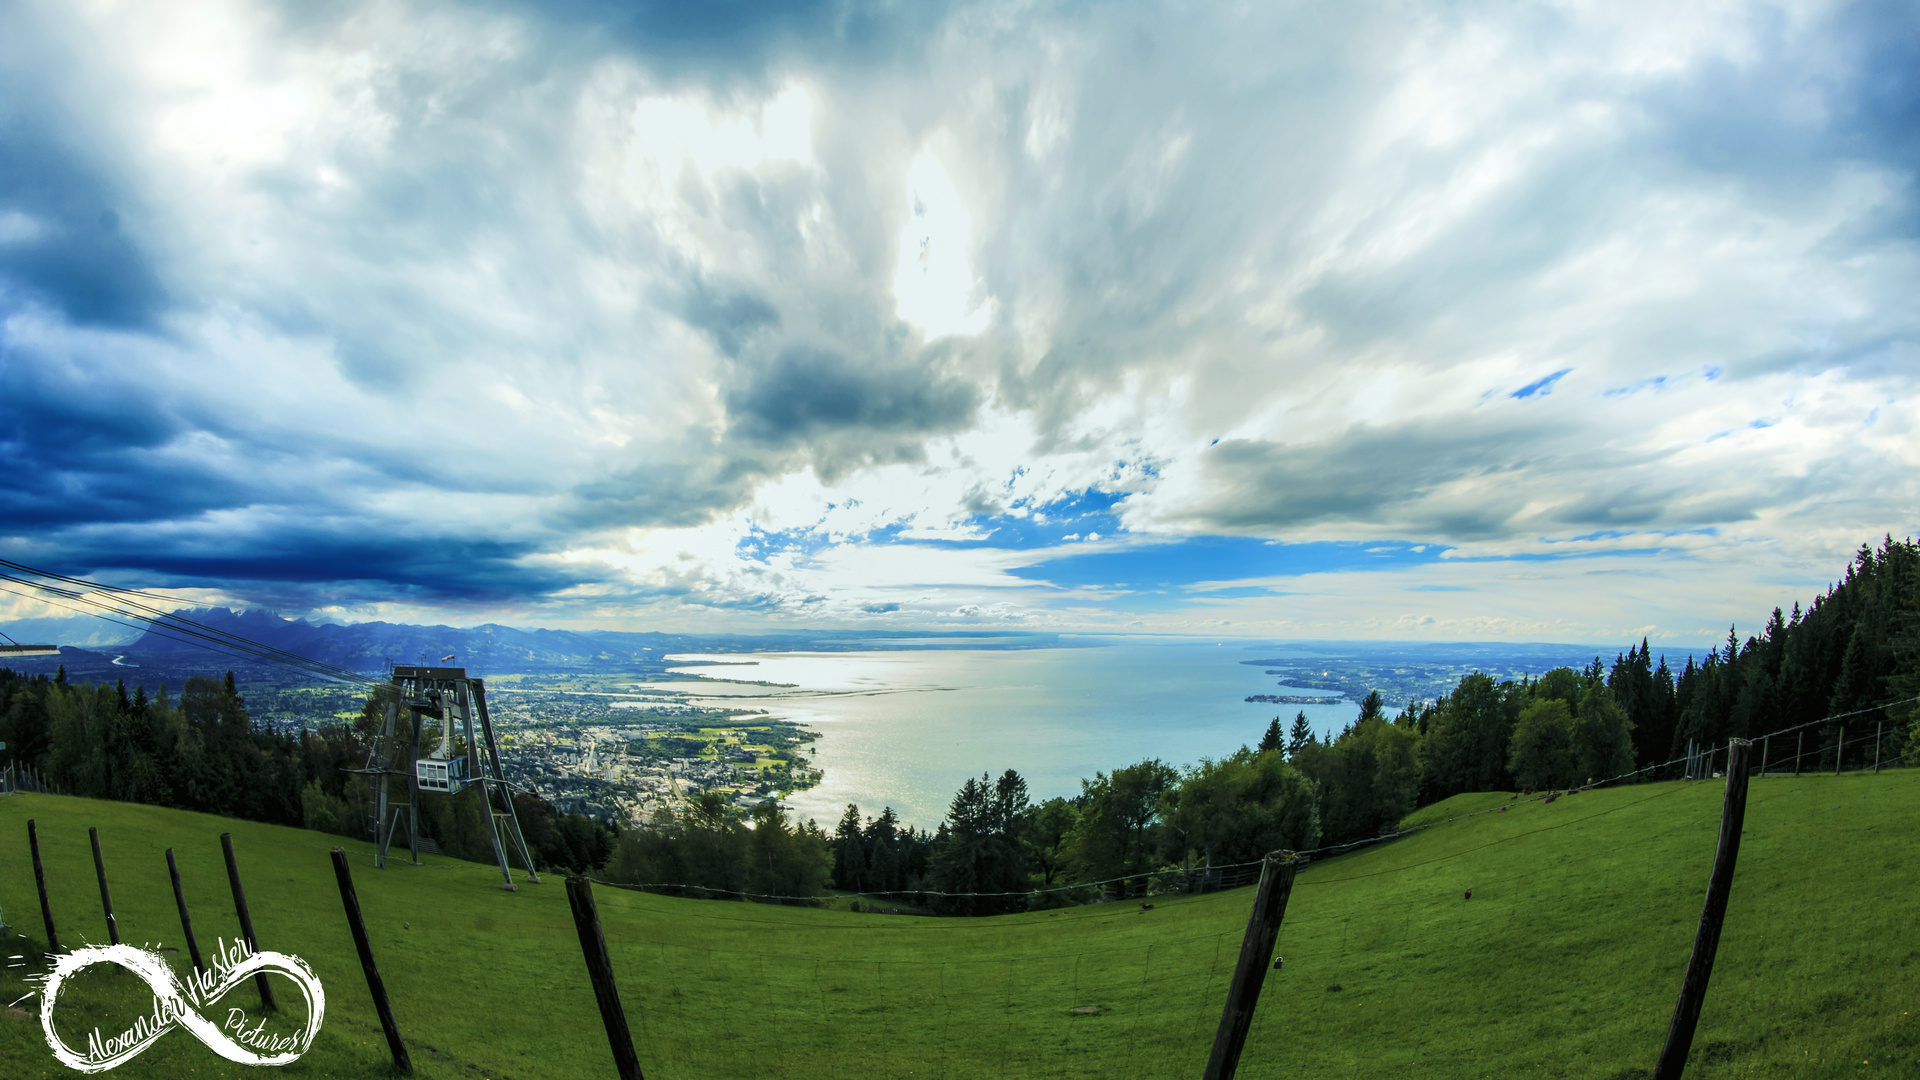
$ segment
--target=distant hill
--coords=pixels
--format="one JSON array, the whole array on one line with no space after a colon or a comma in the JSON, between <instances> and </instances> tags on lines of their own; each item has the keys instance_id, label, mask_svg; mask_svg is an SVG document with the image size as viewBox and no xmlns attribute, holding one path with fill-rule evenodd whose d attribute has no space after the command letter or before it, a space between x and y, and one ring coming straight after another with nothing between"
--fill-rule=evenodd
<instances>
[{"instance_id":1,"label":"distant hill","mask_svg":"<svg viewBox=\"0 0 1920 1080\"><path fill-rule=\"evenodd\" d=\"M454 655L456 664L478 672L518 672L657 663L663 652L680 646L681 638L659 633L627 633L606 631L524 630L493 623L467 628L375 622L341 625L286 618L268 610L186 609L175 614L209 627L342 668L369 673L382 673L389 664L438 663L443 656ZM155 665L199 662L207 656L207 650L192 641L151 629L122 650L130 662Z\"/></svg>"},{"instance_id":2,"label":"distant hill","mask_svg":"<svg viewBox=\"0 0 1920 1080\"><path fill-rule=\"evenodd\" d=\"M479 675L550 672L615 667L660 671L668 654L800 649L824 651L958 647L985 648L1033 648L1060 644L1056 634L901 631L798 631L761 635L703 635L595 630L524 629L491 623L473 627L372 622L343 625L290 619L270 610L180 609L172 614L199 624L333 666L370 674L383 674L390 664L439 663L442 657L454 655L452 663ZM14 669L48 673L63 663L73 679L117 678L131 668L172 677L213 672L226 666L256 677L271 676L270 667L208 648L188 637L166 630L118 630L113 622L82 620L48 620L31 628L31 636L63 646L61 657L29 658L9 662ZM15 637L13 622L0 625ZM103 636L94 631L94 623L108 631Z\"/></svg>"}]
</instances>

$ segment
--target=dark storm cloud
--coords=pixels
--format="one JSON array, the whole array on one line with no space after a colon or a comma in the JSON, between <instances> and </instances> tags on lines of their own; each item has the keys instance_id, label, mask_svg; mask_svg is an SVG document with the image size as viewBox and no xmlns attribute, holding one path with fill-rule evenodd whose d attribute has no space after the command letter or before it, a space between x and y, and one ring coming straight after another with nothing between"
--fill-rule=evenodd
<instances>
[{"instance_id":1,"label":"dark storm cloud","mask_svg":"<svg viewBox=\"0 0 1920 1080\"><path fill-rule=\"evenodd\" d=\"M129 234L129 200L116 182L48 129L57 121L43 95L13 79L0 77L0 215L0 258L0 306L12 307L26 300L56 309L77 325L148 326L167 302L166 293L146 254Z\"/></svg>"},{"instance_id":2,"label":"dark storm cloud","mask_svg":"<svg viewBox=\"0 0 1920 1080\"><path fill-rule=\"evenodd\" d=\"M1203 460L1208 497L1190 508L1183 520L1219 530L1259 535L1329 526L1342 530L1371 529L1430 540L1467 542L1508 540L1517 535L1561 536L1598 529L1673 533L1756 521L1771 507L1802 504L1866 479L1833 462L1821 462L1797 476L1729 472L1703 488L1690 474L1665 468L1666 454L1654 446L1593 453L1578 430L1554 418L1482 417L1352 426L1327 439L1303 445L1229 439L1210 449ZM1869 484L1901 485L1897 464L1874 463Z\"/></svg>"},{"instance_id":3,"label":"dark storm cloud","mask_svg":"<svg viewBox=\"0 0 1920 1080\"><path fill-rule=\"evenodd\" d=\"M747 340L759 331L779 327L780 313L766 300L744 288L729 289L713 285L697 275L690 283L681 306L683 318L691 325L707 333L721 353L736 358Z\"/></svg>"},{"instance_id":4,"label":"dark storm cloud","mask_svg":"<svg viewBox=\"0 0 1920 1080\"><path fill-rule=\"evenodd\" d=\"M120 451L154 449L192 428L190 424L171 410L146 400L135 385L92 377L101 374L46 356L0 352L0 447L22 466L43 465L55 468L78 468Z\"/></svg>"},{"instance_id":5,"label":"dark storm cloud","mask_svg":"<svg viewBox=\"0 0 1920 1080\"><path fill-rule=\"evenodd\" d=\"M923 366L861 366L836 353L793 347L782 351L768 366L750 374L728 393L728 407L744 435L757 440L780 443L807 439L829 432L863 432L920 436L956 430L968 423L980 401L976 387Z\"/></svg>"},{"instance_id":6,"label":"dark storm cloud","mask_svg":"<svg viewBox=\"0 0 1920 1080\"><path fill-rule=\"evenodd\" d=\"M711 519L717 508L735 505L747 498L755 484L770 476L770 463L752 456L726 452L709 440L677 448L682 452L670 459L652 461L572 487L565 509L559 516L562 527L585 529L612 527L671 528L700 525Z\"/></svg>"},{"instance_id":7,"label":"dark storm cloud","mask_svg":"<svg viewBox=\"0 0 1920 1080\"><path fill-rule=\"evenodd\" d=\"M1464 542L1505 539L1517 533L1606 528L1674 529L1752 520L1763 506L1808 495L1806 482L1755 483L1753 478L1733 478L1709 494L1657 468L1660 456L1650 452L1620 452L1595 458L1552 421L1478 418L1476 422L1417 421L1388 426L1357 425L1316 444L1288 445L1252 440L1225 440L1205 455L1208 500L1192 510L1193 519L1225 531L1260 534L1325 525L1381 529L1422 538Z\"/></svg>"},{"instance_id":8,"label":"dark storm cloud","mask_svg":"<svg viewBox=\"0 0 1920 1080\"><path fill-rule=\"evenodd\" d=\"M193 427L189 422L127 383L89 377L92 373L54 358L0 351L0 520L18 528L40 528L80 522L150 522L246 502L245 486L163 450Z\"/></svg>"},{"instance_id":9,"label":"dark storm cloud","mask_svg":"<svg viewBox=\"0 0 1920 1080\"><path fill-rule=\"evenodd\" d=\"M0 452L0 466L8 472L0 484L0 518L16 529L29 530L80 523L130 525L168 521L197 513L248 506L255 491L253 486L195 468L143 461L137 454L115 455L84 463L83 467L58 467L41 460Z\"/></svg>"},{"instance_id":10,"label":"dark storm cloud","mask_svg":"<svg viewBox=\"0 0 1920 1080\"><path fill-rule=\"evenodd\" d=\"M543 0L537 3L499 3L498 8L535 19L555 21L595 40L617 42L621 48L649 56L668 69L696 67L709 76L715 68L749 68L764 63L769 53L784 49L828 50L857 55L882 55L935 29L953 6L943 2L897 2L893 0L713 0L703 3L676 3L663 0L630 3L611 0Z\"/></svg>"},{"instance_id":11,"label":"dark storm cloud","mask_svg":"<svg viewBox=\"0 0 1920 1080\"><path fill-rule=\"evenodd\" d=\"M142 587L222 586L261 601L298 599L300 607L313 606L323 595L346 593L371 602L389 598L394 587L416 602L485 603L550 594L577 583L580 577L523 562L533 546L484 538L426 534L399 535L368 520L330 530L297 524L246 538L241 544L213 529L180 531L171 544L144 548L70 535L43 550L21 556L24 562L69 574L139 582Z\"/></svg>"},{"instance_id":12,"label":"dark storm cloud","mask_svg":"<svg viewBox=\"0 0 1920 1080\"><path fill-rule=\"evenodd\" d=\"M1204 461L1212 494L1197 515L1210 524L1233 532L1268 531L1326 523L1381 524L1388 515L1410 513L1449 539L1481 539L1502 535L1525 499L1499 491L1499 480L1539 463L1528 460L1523 447L1547 434L1544 428L1491 430L1446 422L1405 424L1389 427L1357 426L1321 443L1293 446L1250 440L1227 440L1209 450ZM1438 509L1421 505L1443 487L1464 481L1482 482L1493 490L1473 504L1451 501Z\"/></svg>"}]
</instances>

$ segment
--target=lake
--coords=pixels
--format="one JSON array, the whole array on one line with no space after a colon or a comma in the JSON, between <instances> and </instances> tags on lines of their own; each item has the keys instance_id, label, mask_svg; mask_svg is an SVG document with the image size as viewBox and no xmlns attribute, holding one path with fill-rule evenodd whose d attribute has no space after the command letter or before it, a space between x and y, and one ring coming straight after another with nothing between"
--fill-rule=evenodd
<instances>
[{"instance_id":1,"label":"lake","mask_svg":"<svg viewBox=\"0 0 1920 1080\"><path fill-rule=\"evenodd\" d=\"M1283 730L1302 709L1323 738L1357 716L1356 704L1308 705L1246 703L1249 694L1325 694L1279 686L1261 667L1242 663L1273 652L1238 644L1129 644L1094 647L688 655L668 659L698 665L676 669L718 681L699 703L723 707L759 707L820 732L813 759L825 775L821 784L786 800L800 819L812 818L830 832L850 802L872 817L888 804L908 823L932 830L965 778L1016 769L1026 778L1035 801L1079 792L1081 779L1153 757L1178 766L1223 756L1258 741L1271 717L1281 714Z\"/></svg>"}]
</instances>

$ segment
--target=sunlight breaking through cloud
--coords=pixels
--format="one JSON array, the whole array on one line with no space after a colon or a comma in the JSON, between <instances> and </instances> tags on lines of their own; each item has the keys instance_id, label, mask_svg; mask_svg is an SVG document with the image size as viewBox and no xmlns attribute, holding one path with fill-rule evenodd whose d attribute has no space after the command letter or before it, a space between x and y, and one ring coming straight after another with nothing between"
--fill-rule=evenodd
<instances>
[{"instance_id":1,"label":"sunlight breaking through cloud","mask_svg":"<svg viewBox=\"0 0 1920 1080\"><path fill-rule=\"evenodd\" d=\"M992 313L992 298L974 300L978 284L968 256L972 245L972 221L955 185L931 149L922 149L907 171L907 198L911 217L901 232L898 261L893 286L899 317L920 327L929 338L978 334L988 326Z\"/></svg>"}]
</instances>

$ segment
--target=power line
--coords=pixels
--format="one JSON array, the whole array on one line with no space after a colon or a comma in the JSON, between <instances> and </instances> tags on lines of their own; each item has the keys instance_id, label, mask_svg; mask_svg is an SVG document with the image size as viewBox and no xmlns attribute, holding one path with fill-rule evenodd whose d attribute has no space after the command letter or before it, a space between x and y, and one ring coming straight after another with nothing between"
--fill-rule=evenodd
<instances>
[{"instance_id":1,"label":"power line","mask_svg":"<svg viewBox=\"0 0 1920 1080\"><path fill-rule=\"evenodd\" d=\"M142 590L130 589L44 570L0 558L0 579L99 610L81 612L124 625L143 626L163 638L278 665L332 680L365 685L385 685L379 679L208 625L154 604L175 604L176 600ZM96 597L101 593L115 598L115 603L104 602Z\"/></svg>"},{"instance_id":2,"label":"power line","mask_svg":"<svg viewBox=\"0 0 1920 1080\"><path fill-rule=\"evenodd\" d=\"M180 614L142 602L148 600L169 604L178 602L155 594L55 573L0 559L0 566L16 572L12 574L0 572L0 578L56 595L153 626L159 626L229 649L236 648L260 658L292 665L312 673L355 681L367 681L366 675L319 661L227 631L205 625ZM25 574L60 582L87 590L82 592L15 575ZM95 598L94 593L104 593L121 599L119 604L107 604Z\"/></svg>"},{"instance_id":3,"label":"power line","mask_svg":"<svg viewBox=\"0 0 1920 1080\"><path fill-rule=\"evenodd\" d=\"M31 593L0 587L0 592L25 597L85 616L94 617L113 624L145 632L163 639L204 648L241 659L261 659L254 655L229 649L217 648L192 639L176 636L154 625L138 622L128 622L97 611L64 603ZM0 575L0 580L15 580L5 575ZM304 669L299 669L304 673L311 674Z\"/></svg>"}]
</instances>

